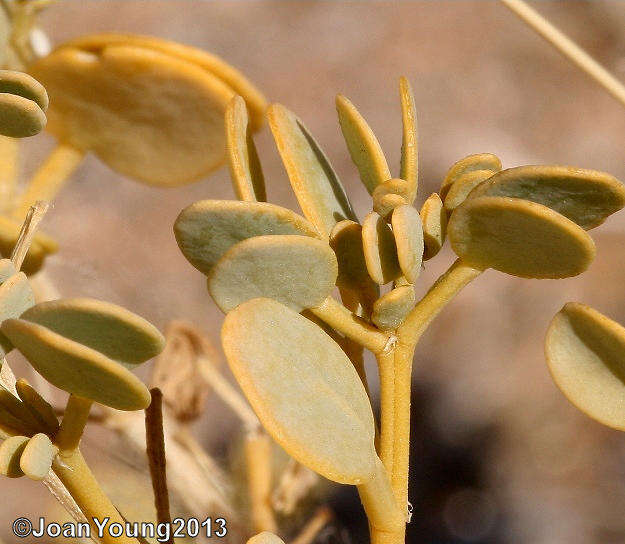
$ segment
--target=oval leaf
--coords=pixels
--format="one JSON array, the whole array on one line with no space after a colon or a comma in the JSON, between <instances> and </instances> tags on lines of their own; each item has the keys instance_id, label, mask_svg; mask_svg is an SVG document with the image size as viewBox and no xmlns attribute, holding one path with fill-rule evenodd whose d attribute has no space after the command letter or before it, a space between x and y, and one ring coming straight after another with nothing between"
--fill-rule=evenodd
<instances>
[{"instance_id":1,"label":"oval leaf","mask_svg":"<svg viewBox=\"0 0 625 544\"><path fill-rule=\"evenodd\" d=\"M52 384L72 394L93 400L107 406L121 410L136 410L143 409L149 405L151 399L149 391L141 381L122 365L94 350L64 337L43 326L22 319L8 319L1 324L1 330L39 373Z\"/></svg>"},{"instance_id":2,"label":"oval leaf","mask_svg":"<svg viewBox=\"0 0 625 544\"><path fill-rule=\"evenodd\" d=\"M556 383L572 404L591 417L608 426L625 431L625 328L588 306L577 303L569 303L554 317L547 334L545 344L545 352L550 371Z\"/></svg>"},{"instance_id":3,"label":"oval leaf","mask_svg":"<svg viewBox=\"0 0 625 544\"><path fill-rule=\"evenodd\" d=\"M327 243L310 237L287 235L259 236L238 243L227 252L214 267L207 282L209 292L222 311L226 313L246 300L260 297L271 298L299 312L305 309L320 305L331 293L334 288L338 270L337 260L334 253Z\"/></svg>"},{"instance_id":4,"label":"oval leaf","mask_svg":"<svg viewBox=\"0 0 625 544\"><path fill-rule=\"evenodd\" d=\"M42 433L39 433L32 437L26 445L20 459L20 467L24 474L29 478L38 481L45 479L51 468L54 458L58 453L58 448L53 444L48 436Z\"/></svg>"},{"instance_id":5,"label":"oval leaf","mask_svg":"<svg viewBox=\"0 0 625 544\"><path fill-rule=\"evenodd\" d=\"M563 215L587 230L594 228L601 224L611 215L625 206L625 186L611 175L601 172L561 166L522 166L501 171L486 182L478 186L468 196L474 198L482 196L500 196L520 198L544 205Z\"/></svg>"},{"instance_id":6,"label":"oval leaf","mask_svg":"<svg viewBox=\"0 0 625 544\"><path fill-rule=\"evenodd\" d=\"M424 237L424 251L423 260L428 260L436 256L441 249L446 239L447 225L447 215L440 197L437 193L433 193L424 203L420 212L420 216L422 221Z\"/></svg>"},{"instance_id":7,"label":"oval leaf","mask_svg":"<svg viewBox=\"0 0 625 544\"><path fill-rule=\"evenodd\" d=\"M20 466L20 460L23 452L30 439L24 436L11 436L13 437L6 438L0 446L0 474L10 478L18 478L25 475Z\"/></svg>"},{"instance_id":8,"label":"oval leaf","mask_svg":"<svg viewBox=\"0 0 625 544\"><path fill-rule=\"evenodd\" d=\"M421 219L417 210L410 205L404 205L393 210L392 220L393 233L397 252L398 261L403 274L407 281L414 284L420 274L424 247L423 229Z\"/></svg>"},{"instance_id":9,"label":"oval leaf","mask_svg":"<svg viewBox=\"0 0 625 544\"><path fill-rule=\"evenodd\" d=\"M0 93L6 93L20 96L30 100L36 103L42 111L46 112L49 102L47 92L43 85L31 76L25 73L11 70L0 70Z\"/></svg>"},{"instance_id":10,"label":"oval leaf","mask_svg":"<svg viewBox=\"0 0 625 544\"><path fill-rule=\"evenodd\" d=\"M202 273L209 274L214 265L229 248L241 241L258 235L301 235L318 237L317 231L303 218L291 210L267 203L263 203L211 200L203 200L190 205L181 212L174 225L174 231L179 248L190 263Z\"/></svg>"},{"instance_id":11,"label":"oval leaf","mask_svg":"<svg viewBox=\"0 0 625 544\"><path fill-rule=\"evenodd\" d=\"M33 136L39 133L46 125L47 120L44 112L35 102L24 97L12 94L0 93L0 134L10 137L21 138Z\"/></svg>"},{"instance_id":12,"label":"oval leaf","mask_svg":"<svg viewBox=\"0 0 625 544\"><path fill-rule=\"evenodd\" d=\"M489 153L482 153L468 156L456 162L449 170L441 185L439 192L441 199L444 201L448 192L457 179L464 174L476 170L491 170L495 172L501 170L502 166L500 159L496 155Z\"/></svg>"},{"instance_id":13,"label":"oval leaf","mask_svg":"<svg viewBox=\"0 0 625 544\"><path fill-rule=\"evenodd\" d=\"M371 278L377 283L383 285L400 277L402 273L398 261L397 250L393 233L384 219L375 212L370 212L366 217L363 223L362 232L362 238L364 254L368 272Z\"/></svg>"},{"instance_id":14,"label":"oval leaf","mask_svg":"<svg viewBox=\"0 0 625 544\"><path fill-rule=\"evenodd\" d=\"M18 379L15 385L18 394L23 403L30 411L33 416L37 419L45 433L53 437L58 430L59 426L59 422L51 405L32 387L28 383L25 379Z\"/></svg>"},{"instance_id":15,"label":"oval leaf","mask_svg":"<svg viewBox=\"0 0 625 544\"><path fill-rule=\"evenodd\" d=\"M462 174L453 184L447 193L444 204L446 210L449 214L466 199L473 189L492 176L495 172L491 170L473 170Z\"/></svg>"},{"instance_id":16,"label":"oval leaf","mask_svg":"<svg viewBox=\"0 0 625 544\"><path fill-rule=\"evenodd\" d=\"M313 223L320 233L327 237L336 223L344 219L357 220L341 182L322 150L303 124L291 111L279 104L273 104L268 111L269 124L293 189L304 215Z\"/></svg>"},{"instance_id":17,"label":"oval leaf","mask_svg":"<svg viewBox=\"0 0 625 544\"><path fill-rule=\"evenodd\" d=\"M516 276L530 278L559 278L575 276L586 270L594 258L595 248L593 241L579 226L551 209L536 203L514 198L494 197L480 197L466 201L453 212L448 228L448 234L453 249L467 264L480 269L491 268Z\"/></svg>"},{"instance_id":18,"label":"oval leaf","mask_svg":"<svg viewBox=\"0 0 625 544\"><path fill-rule=\"evenodd\" d=\"M340 347L325 333L306 318L275 301L268 299L254 299L240 305L226 316L222 332L223 347L233 373L265 428L282 447L299 462L333 481L356 485L373 478L377 458L374 446L374 426L372 410L362 383L352 364Z\"/></svg>"},{"instance_id":19,"label":"oval leaf","mask_svg":"<svg viewBox=\"0 0 625 544\"><path fill-rule=\"evenodd\" d=\"M414 95L410 84L406 77L401 77L399 82L403 130L402 139L400 178L407 181L410 189L409 194L408 203L412 203L417 195L418 183L418 146L417 123L416 111Z\"/></svg>"},{"instance_id":20,"label":"oval leaf","mask_svg":"<svg viewBox=\"0 0 625 544\"><path fill-rule=\"evenodd\" d=\"M378 299L374 304L371 319L376 326L383 330L394 330L399 327L415 304L416 300L413 285L396 287Z\"/></svg>"},{"instance_id":21,"label":"oval leaf","mask_svg":"<svg viewBox=\"0 0 625 544\"><path fill-rule=\"evenodd\" d=\"M31 286L24 273L20 272L10 277L2 282L0 286L0 323L6 319L19 317L25 311L34 305L35 299ZM0 357L11 351L12 346L9 340L0 332Z\"/></svg>"}]
</instances>

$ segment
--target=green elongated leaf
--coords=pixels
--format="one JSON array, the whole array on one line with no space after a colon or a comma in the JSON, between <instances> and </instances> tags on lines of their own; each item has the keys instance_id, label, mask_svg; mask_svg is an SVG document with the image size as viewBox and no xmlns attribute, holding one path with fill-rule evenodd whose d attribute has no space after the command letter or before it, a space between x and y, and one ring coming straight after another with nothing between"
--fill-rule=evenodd
<instances>
[{"instance_id":1,"label":"green elongated leaf","mask_svg":"<svg viewBox=\"0 0 625 544\"><path fill-rule=\"evenodd\" d=\"M0 70L0 93L5 93L17 95L23 97L36 103L42 111L46 111L48 107L48 96L45 87L31 76L25 73L11 70Z\"/></svg>"},{"instance_id":2,"label":"green elongated leaf","mask_svg":"<svg viewBox=\"0 0 625 544\"><path fill-rule=\"evenodd\" d=\"M391 178L391 174L385 157L381 147L374 133L365 120L352 103L345 96L337 95L336 104L340 126L351 157L359 172L361 180L371 195L378 185Z\"/></svg>"},{"instance_id":3,"label":"green elongated leaf","mask_svg":"<svg viewBox=\"0 0 625 544\"><path fill-rule=\"evenodd\" d=\"M449 189L446 196L444 204L446 210L449 214L466 199L473 189L492 176L495 172L491 170L473 170L460 175Z\"/></svg>"},{"instance_id":4,"label":"green elongated leaf","mask_svg":"<svg viewBox=\"0 0 625 544\"><path fill-rule=\"evenodd\" d=\"M20 459L20 468L27 477L33 480L40 481L45 479L59 450L51 441L47 435L40 433L32 437L26 445Z\"/></svg>"},{"instance_id":5,"label":"green elongated leaf","mask_svg":"<svg viewBox=\"0 0 625 544\"><path fill-rule=\"evenodd\" d=\"M268 111L269 125L289 178L291 185L304 214L323 236L328 237L335 224L344 219L357 220L344 189L338 177L325 154L301 121L296 115L280 104L273 104Z\"/></svg>"},{"instance_id":6,"label":"green elongated leaf","mask_svg":"<svg viewBox=\"0 0 625 544\"><path fill-rule=\"evenodd\" d=\"M269 532L265 531L254 536L247 540L247 544L284 544L283 540L274 534Z\"/></svg>"},{"instance_id":7,"label":"green elongated leaf","mask_svg":"<svg viewBox=\"0 0 625 544\"><path fill-rule=\"evenodd\" d=\"M420 274L423 254L424 250L424 242L422 222L418 212L410 205L405 205L394 209L391 218L398 260L401 269L404 276L409 283L414 283Z\"/></svg>"},{"instance_id":8,"label":"green elongated leaf","mask_svg":"<svg viewBox=\"0 0 625 544\"><path fill-rule=\"evenodd\" d=\"M336 282L339 287L358 293L363 292L369 293L378 291L378 287L368 274L362 240L362 225L350 220L343 220L336 225L330 236L330 244L336 255L338 263L338 274Z\"/></svg>"},{"instance_id":9,"label":"green elongated leaf","mask_svg":"<svg viewBox=\"0 0 625 544\"><path fill-rule=\"evenodd\" d=\"M436 256L441 249L446 239L447 226L448 218L441 199L437 193L433 193L424 203L420 211L420 216L422 221L424 237L424 251L423 260L428 260Z\"/></svg>"},{"instance_id":10,"label":"green elongated leaf","mask_svg":"<svg viewBox=\"0 0 625 544\"><path fill-rule=\"evenodd\" d=\"M306 318L275 301L268 299L254 299L240 305L226 316L222 331L222 341L225 353L233 373L263 425L278 443L299 462L333 481L356 485L371 479L375 473L377 458L374 445L375 432L372 410L362 383L352 364L340 347L325 333Z\"/></svg>"},{"instance_id":11,"label":"green elongated leaf","mask_svg":"<svg viewBox=\"0 0 625 544\"><path fill-rule=\"evenodd\" d=\"M448 235L453 249L467 264L480 269L492 268L516 276L531 278L559 278L575 276L587 269L595 255L595 244L585 231L568 219L543 205L515 198L497 197L480 197L467 200L453 212L448 227Z\"/></svg>"},{"instance_id":12,"label":"green elongated leaf","mask_svg":"<svg viewBox=\"0 0 625 544\"><path fill-rule=\"evenodd\" d=\"M59 423L54 411L51 405L32 387L28 383L25 379L20 379L15 383L17 392L24 405L28 408L33 416L39 421L41 428L45 430L46 434L53 436L58 431Z\"/></svg>"},{"instance_id":13,"label":"green elongated leaf","mask_svg":"<svg viewBox=\"0 0 625 544\"><path fill-rule=\"evenodd\" d=\"M594 419L608 426L625 431L625 328L592 308L579 303L567 303L553 319L548 330L545 342L545 350L548 366L555 382L572 404Z\"/></svg>"},{"instance_id":14,"label":"green elongated leaf","mask_svg":"<svg viewBox=\"0 0 625 544\"><path fill-rule=\"evenodd\" d=\"M30 439L24 436L11 436L13 437L6 438L0 446L0 474L10 478L18 478L25 475L20 466L20 460L23 452Z\"/></svg>"},{"instance_id":15,"label":"green elongated leaf","mask_svg":"<svg viewBox=\"0 0 625 544\"><path fill-rule=\"evenodd\" d=\"M314 237L320 236L312 225L302 217L291 210L267 203L242 202L232 201L206 200L197 202L182 210L174 225L174 231L179 248L190 263L201 272L208 275L214 265L229 248L241 241L258 235L302 235Z\"/></svg>"},{"instance_id":16,"label":"green elongated leaf","mask_svg":"<svg viewBox=\"0 0 625 544\"><path fill-rule=\"evenodd\" d=\"M237 94L229 104L226 110L225 119L227 152L231 177L238 200L249 201L266 201L266 195L265 184L261 166L248 122L248 113L244 99Z\"/></svg>"},{"instance_id":17,"label":"green elongated leaf","mask_svg":"<svg viewBox=\"0 0 625 544\"><path fill-rule=\"evenodd\" d=\"M333 291L338 271L335 254L326 242L306 236L284 235L258 236L238 243L225 253L212 270L207 283L209 292L219 307L226 313L244 301L260 297L271 298L299 312L305 309L320 305Z\"/></svg>"},{"instance_id":18,"label":"green elongated leaf","mask_svg":"<svg viewBox=\"0 0 625 544\"><path fill-rule=\"evenodd\" d=\"M0 322L8 318L13 318L18 317L25 311L34 305L35 299L32 289L24 273L20 272L9 277L0 284ZM2 357L13 349L10 341L0 332L0 356Z\"/></svg>"},{"instance_id":19,"label":"green elongated leaf","mask_svg":"<svg viewBox=\"0 0 625 544\"><path fill-rule=\"evenodd\" d=\"M625 186L611 175L601 172L562 166L522 166L501 171L486 182L478 186L470 193L469 198L476 198L482 196L499 196L519 198L544 205L563 215L587 230L594 228L601 224L611 215L625 206Z\"/></svg>"},{"instance_id":20,"label":"green elongated leaf","mask_svg":"<svg viewBox=\"0 0 625 544\"><path fill-rule=\"evenodd\" d=\"M418 186L418 145L417 122L416 110L414 96L410 83L405 77L401 77L399 85L402 114L402 127L403 125L401 156L400 178L407 181L409 185L409 198L407 203L411 204L414 200L417 194Z\"/></svg>"},{"instance_id":21,"label":"green elongated leaf","mask_svg":"<svg viewBox=\"0 0 625 544\"><path fill-rule=\"evenodd\" d=\"M138 365L160 353L165 345L165 339L156 327L143 318L117 305L91 298L73 298L39 303L22 314L20 319L41 325L62 336L93 349L114 360L129 365Z\"/></svg>"},{"instance_id":22,"label":"green elongated leaf","mask_svg":"<svg viewBox=\"0 0 625 544\"><path fill-rule=\"evenodd\" d=\"M393 330L399 327L415 304L416 300L413 285L396 287L381 297L374 303L371 319L376 326L383 330Z\"/></svg>"},{"instance_id":23,"label":"green elongated leaf","mask_svg":"<svg viewBox=\"0 0 625 544\"><path fill-rule=\"evenodd\" d=\"M441 185L439 192L441 198L444 202L448 192L457 179L464 174L476 170L491 170L494 172L501 170L502 166L500 159L496 155L489 153L481 153L468 156L456 162L449 170Z\"/></svg>"},{"instance_id":24,"label":"green elongated leaf","mask_svg":"<svg viewBox=\"0 0 625 544\"><path fill-rule=\"evenodd\" d=\"M384 219L375 212L370 212L366 217L363 223L362 232L362 238L364 254L368 272L371 278L381 286L400 277L402 273L398 259L397 250L393 233Z\"/></svg>"},{"instance_id":25,"label":"green elongated leaf","mask_svg":"<svg viewBox=\"0 0 625 544\"><path fill-rule=\"evenodd\" d=\"M121 410L136 410L143 409L150 404L150 394L144 384L125 367L93 349L66 338L44 326L23 319L9 319L2 323L1 330L37 371L52 384L72 394L93 400L107 406Z\"/></svg>"}]
</instances>

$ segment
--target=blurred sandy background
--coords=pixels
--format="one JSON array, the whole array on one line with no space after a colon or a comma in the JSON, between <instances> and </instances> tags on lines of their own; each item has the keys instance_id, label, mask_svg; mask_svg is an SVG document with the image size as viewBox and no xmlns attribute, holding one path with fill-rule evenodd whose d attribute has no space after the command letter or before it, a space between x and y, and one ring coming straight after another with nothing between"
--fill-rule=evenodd
<instances>
[{"instance_id":1,"label":"blurred sandy background","mask_svg":"<svg viewBox=\"0 0 625 544\"><path fill-rule=\"evenodd\" d=\"M371 205L350 161L336 121L333 96L340 92L351 98L375 130L394 171L398 172L401 133L397 78L406 75L416 91L420 138L420 202L436 189L451 163L470 153L493 152L501 157L505 167L542 163L565 164L603 170L625 180L625 110L495 1L199 1L67 0L58 2L43 15L42 26L55 44L84 33L111 31L144 33L180 41L214 52L244 71L270 98L296 111L320 141L340 175L361 218ZM415 408L411 543L616 543L625 541L625 438L600 427L572 408L551 382L542 355L542 339L550 318L570 299L584 302L625 323L625 212L593 232L598 248L597 260L584 276L566 281L525 281L488 271L436 321L418 348L415 375ZM187 264L177 249L171 227L181 208L201 198L233 198L226 169L197 184L172 190L151 189L115 175L94 157L88 158L49 214L43 227L61 241L62 250L50 262L49 271L65 295L101 297L126 306L163 327L170 319L185 318L197 323L217 342L222 317L207 295L203 277ZM625 1L535 1L537 8L625 81ZM38 484L1 480L0 535L10 543L9 522L19 515L44 511L47 497ZM225 458L237 431L234 418L212 399L205 419L195 427L202 442L220 458ZM257 138L271 202L297 207L267 128ZM355 493L339 489L333 502L342 521L357 535L362 526ZM43 136L24 144L24 179L36 167L53 144L51 138ZM427 265L420 281L424 290L452 261L449 249ZM91 461L104 456L101 438L91 429L86 454Z\"/></svg>"}]
</instances>

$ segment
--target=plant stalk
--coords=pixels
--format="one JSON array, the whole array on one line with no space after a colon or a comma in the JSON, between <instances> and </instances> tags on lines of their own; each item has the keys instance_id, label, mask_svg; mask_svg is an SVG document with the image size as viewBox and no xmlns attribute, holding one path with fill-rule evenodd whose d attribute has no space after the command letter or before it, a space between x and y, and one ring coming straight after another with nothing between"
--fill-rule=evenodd
<instances>
[{"instance_id":1,"label":"plant stalk","mask_svg":"<svg viewBox=\"0 0 625 544\"><path fill-rule=\"evenodd\" d=\"M77 449L83 434L89 415L90 410L93 403L91 400L80 397L70 394L59 430L54 438L55 445L59 448L61 456L71 455L73 451Z\"/></svg>"}]
</instances>

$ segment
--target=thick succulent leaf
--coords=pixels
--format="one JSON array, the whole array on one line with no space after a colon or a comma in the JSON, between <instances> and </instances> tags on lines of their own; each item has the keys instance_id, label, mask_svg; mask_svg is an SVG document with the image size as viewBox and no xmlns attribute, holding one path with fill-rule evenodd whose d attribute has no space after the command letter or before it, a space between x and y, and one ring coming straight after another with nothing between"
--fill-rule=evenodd
<instances>
[{"instance_id":1,"label":"thick succulent leaf","mask_svg":"<svg viewBox=\"0 0 625 544\"><path fill-rule=\"evenodd\" d=\"M26 445L20 459L20 467L24 474L29 478L38 481L45 479L52 465L52 463L59 450L51 441L49 437L43 433L39 433L32 437Z\"/></svg>"},{"instance_id":2,"label":"thick succulent leaf","mask_svg":"<svg viewBox=\"0 0 625 544\"><path fill-rule=\"evenodd\" d=\"M373 477L377 458L374 446L374 425L373 416L366 392L354 367L343 351L328 335L306 318L275 301L268 299L254 299L240 305L226 316L222 332L223 347L233 373L265 428L288 453L301 463L331 480L348 484L360 484Z\"/></svg>"},{"instance_id":3,"label":"thick succulent leaf","mask_svg":"<svg viewBox=\"0 0 625 544\"><path fill-rule=\"evenodd\" d=\"M238 94L244 98L251 115L251 124L255 131L263 125L265 112L267 105L266 99L262 94L242 73L219 57L197 48L151 36L113 33L104 33L100 34L92 34L75 38L61 45L60 47L70 46L92 53L98 53L108 45L131 45L154 50L191 63L206 71L224 82Z\"/></svg>"},{"instance_id":4,"label":"thick succulent leaf","mask_svg":"<svg viewBox=\"0 0 625 544\"><path fill-rule=\"evenodd\" d=\"M23 452L30 439L24 436L13 436L4 440L4 441L0 446L0 474L10 478L18 478L25 475L20 466L20 460Z\"/></svg>"},{"instance_id":5,"label":"thick succulent leaf","mask_svg":"<svg viewBox=\"0 0 625 544\"><path fill-rule=\"evenodd\" d=\"M43 326L26 320L10 319L2 323L1 330L39 373L52 384L72 394L93 400L107 406L121 410L136 410L143 409L149 405L151 399L149 391L141 381L122 365L92 349L62 336Z\"/></svg>"},{"instance_id":6,"label":"thick succulent leaf","mask_svg":"<svg viewBox=\"0 0 625 544\"><path fill-rule=\"evenodd\" d=\"M282 105L274 104L269 108L268 115L270 127L293 189L303 213L315 226L320 233L327 237L336 223L345 219L357 220L341 182L323 151L303 124L294 114Z\"/></svg>"},{"instance_id":7,"label":"thick succulent leaf","mask_svg":"<svg viewBox=\"0 0 625 544\"><path fill-rule=\"evenodd\" d=\"M269 532L265 531L254 536L248 539L247 544L284 544L283 540L274 534Z\"/></svg>"},{"instance_id":8,"label":"thick succulent leaf","mask_svg":"<svg viewBox=\"0 0 625 544\"><path fill-rule=\"evenodd\" d=\"M422 221L424 238L424 251L423 260L428 260L436 256L441 249L446 239L447 225L448 218L441 199L437 193L433 193L424 203L420 212L420 216Z\"/></svg>"},{"instance_id":9,"label":"thick succulent leaf","mask_svg":"<svg viewBox=\"0 0 625 544\"><path fill-rule=\"evenodd\" d=\"M424 250L424 240L422 223L419 214L415 208L410 205L405 205L394 209L391 219L397 254L398 261L403 274L408 282L414 283L420 274L423 254Z\"/></svg>"},{"instance_id":10,"label":"thick succulent leaf","mask_svg":"<svg viewBox=\"0 0 625 544\"><path fill-rule=\"evenodd\" d=\"M32 289L24 273L20 272L11 276L0 284L0 323L6 319L19 317L25 311L34 305L35 299ZM0 356L4 357L12 348L10 341L0 332Z\"/></svg>"},{"instance_id":11,"label":"thick succulent leaf","mask_svg":"<svg viewBox=\"0 0 625 544\"><path fill-rule=\"evenodd\" d=\"M33 136L39 133L46 126L46 116L42 109L33 101L18 95L4 93L0 93L0 135L16 138L21 138Z\"/></svg>"},{"instance_id":12,"label":"thick succulent leaf","mask_svg":"<svg viewBox=\"0 0 625 544\"><path fill-rule=\"evenodd\" d=\"M46 111L49 103L47 93L43 85L31 76L23 72L8 70L0 70L0 93L6 93L20 96L36 103L42 111Z\"/></svg>"},{"instance_id":13,"label":"thick succulent leaf","mask_svg":"<svg viewBox=\"0 0 625 544\"><path fill-rule=\"evenodd\" d=\"M246 104L242 97L238 95L231 100L226 110L225 119L227 152L231 177L237 198L244 201L266 201L266 194L264 178L257 152L248 123L248 116Z\"/></svg>"},{"instance_id":14,"label":"thick succulent leaf","mask_svg":"<svg viewBox=\"0 0 625 544\"><path fill-rule=\"evenodd\" d=\"M357 293L366 292L366 293L377 292L378 288L369 275L364 255L362 237L362 225L350 220L343 220L336 225L330 236L330 244L336 255L338 263L338 273L336 284L341 288Z\"/></svg>"},{"instance_id":15,"label":"thick succulent leaf","mask_svg":"<svg viewBox=\"0 0 625 544\"><path fill-rule=\"evenodd\" d=\"M469 198L476 198L482 196L499 196L519 198L545 205L568 218L587 230L602 224L608 216L625 207L625 186L611 175L599 171L579 169L562 166L522 166L501 171L486 182L478 186L470 193Z\"/></svg>"},{"instance_id":16,"label":"thick succulent leaf","mask_svg":"<svg viewBox=\"0 0 625 544\"><path fill-rule=\"evenodd\" d=\"M161 333L148 321L122 307L103 301L87 298L75 298L58 300L40 303L23 313L21 319L41 325L58 334L101 353L107 357L127 365L138 365L157 355L164 349L165 340Z\"/></svg>"},{"instance_id":17,"label":"thick succulent leaf","mask_svg":"<svg viewBox=\"0 0 625 544\"><path fill-rule=\"evenodd\" d=\"M123 44L106 45L97 51L90 52L72 47L62 47L30 66L30 72L46 86L52 103L48 111L48 129L62 142L82 150L95 152L106 164L118 172L145 183L164 186L173 186L195 181L221 165L225 158L224 112L235 91L220 79L193 63L153 49Z\"/></svg>"},{"instance_id":18,"label":"thick succulent leaf","mask_svg":"<svg viewBox=\"0 0 625 544\"><path fill-rule=\"evenodd\" d=\"M495 173L491 170L474 170L462 174L452 185L447 193L444 203L445 208L449 214L466 199L473 189L489 178Z\"/></svg>"},{"instance_id":19,"label":"thick succulent leaf","mask_svg":"<svg viewBox=\"0 0 625 544\"><path fill-rule=\"evenodd\" d=\"M336 104L340 126L351 157L359 172L361 180L371 195L378 185L391 178L389 167L381 147L374 133L365 120L352 103L345 96L337 95Z\"/></svg>"},{"instance_id":20,"label":"thick succulent leaf","mask_svg":"<svg viewBox=\"0 0 625 544\"><path fill-rule=\"evenodd\" d=\"M362 232L362 238L363 248L367 269L370 276L377 284L383 285L400 277L402 273L399 263L397 254L397 250L393 233L384 219L375 212L370 212L366 217L363 223Z\"/></svg>"},{"instance_id":21,"label":"thick succulent leaf","mask_svg":"<svg viewBox=\"0 0 625 544\"><path fill-rule=\"evenodd\" d=\"M15 383L17 392L24 405L38 421L47 434L53 436L58 430L59 426L59 422L51 405L32 387L28 383L25 379L20 379Z\"/></svg>"},{"instance_id":22,"label":"thick succulent leaf","mask_svg":"<svg viewBox=\"0 0 625 544\"><path fill-rule=\"evenodd\" d=\"M181 212L174 225L174 231L179 248L190 263L201 272L208 275L215 264L234 244L251 237L262 235L301 235L318 237L317 231L304 218L292 211L273 204L263 203L211 200L203 200L190 205Z\"/></svg>"},{"instance_id":23,"label":"thick succulent leaf","mask_svg":"<svg viewBox=\"0 0 625 544\"><path fill-rule=\"evenodd\" d=\"M285 235L253 237L238 243L225 253L213 269L207 282L209 292L221 310L226 313L241 303L249 299L262 297L274 299L298 312L319 305L333 292L338 272L337 260L333 251L326 242L305 236Z\"/></svg>"},{"instance_id":24,"label":"thick succulent leaf","mask_svg":"<svg viewBox=\"0 0 625 544\"><path fill-rule=\"evenodd\" d=\"M4 387L0 387L0 410L11 416L4 419L13 428L16 424L21 433L18 434L31 435L44 429L40 422L20 399Z\"/></svg>"},{"instance_id":25,"label":"thick succulent leaf","mask_svg":"<svg viewBox=\"0 0 625 544\"><path fill-rule=\"evenodd\" d=\"M494 172L501 170L502 166L500 159L496 155L489 153L482 153L467 156L453 164L442 183L439 192L441 198L444 202L448 192L457 179L464 174L476 170L490 170Z\"/></svg>"},{"instance_id":26,"label":"thick succulent leaf","mask_svg":"<svg viewBox=\"0 0 625 544\"><path fill-rule=\"evenodd\" d=\"M596 255L593 241L584 230L568 219L543 205L515 198L497 197L480 197L467 200L453 212L448 227L448 234L453 250L469 265L479 269L492 268L516 276L530 278L559 278L575 276L586 270Z\"/></svg>"},{"instance_id":27,"label":"thick succulent leaf","mask_svg":"<svg viewBox=\"0 0 625 544\"><path fill-rule=\"evenodd\" d=\"M417 194L418 184L418 145L417 122L416 110L414 96L410 83L405 77L401 77L399 85L402 114L402 125L403 127L401 157L400 178L407 181L410 189L408 203L412 203Z\"/></svg>"},{"instance_id":28,"label":"thick succulent leaf","mask_svg":"<svg viewBox=\"0 0 625 544\"><path fill-rule=\"evenodd\" d=\"M625 430L625 328L588 306L577 303L567 303L552 321L545 340L545 352L550 371L557 385L574 405L589 416L606 425L621 430Z\"/></svg>"},{"instance_id":29,"label":"thick succulent leaf","mask_svg":"<svg viewBox=\"0 0 625 544\"><path fill-rule=\"evenodd\" d=\"M415 304L416 300L413 285L396 287L381 297L374 303L371 319L376 326L383 330L393 330L399 327Z\"/></svg>"},{"instance_id":30,"label":"thick succulent leaf","mask_svg":"<svg viewBox=\"0 0 625 544\"><path fill-rule=\"evenodd\" d=\"M381 216L385 218L391 213L393 209L410 202L412 198L410 193L411 187L408 182L402 179L390 179L377 186L373 192L372 196L373 204L373 209Z\"/></svg>"}]
</instances>

